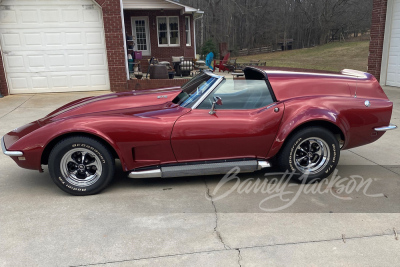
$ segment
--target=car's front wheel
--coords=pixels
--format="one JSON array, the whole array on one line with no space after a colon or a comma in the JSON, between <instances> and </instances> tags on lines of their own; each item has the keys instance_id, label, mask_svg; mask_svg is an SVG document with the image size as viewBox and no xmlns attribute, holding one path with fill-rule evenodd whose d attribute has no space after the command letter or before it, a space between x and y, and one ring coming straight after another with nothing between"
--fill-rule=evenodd
<instances>
[{"instance_id":1,"label":"car's front wheel","mask_svg":"<svg viewBox=\"0 0 400 267\"><path fill-rule=\"evenodd\" d=\"M309 127L301 130L297 132L288 139L278 156L278 163L280 167L291 172L296 173L295 177L299 178L303 181L308 182L328 177L335 169L338 163L340 155L340 149L338 140L335 137L329 130L319 127Z\"/></svg>"},{"instance_id":2,"label":"car's front wheel","mask_svg":"<svg viewBox=\"0 0 400 267\"><path fill-rule=\"evenodd\" d=\"M77 136L64 139L57 144L52 150L49 157L49 171L52 178L56 185L64 191L74 195L90 195L98 193L106 187L112 179L114 174L114 166L115 162L109 150L102 144L96 140L91 138L81 136Z\"/></svg>"}]
</instances>

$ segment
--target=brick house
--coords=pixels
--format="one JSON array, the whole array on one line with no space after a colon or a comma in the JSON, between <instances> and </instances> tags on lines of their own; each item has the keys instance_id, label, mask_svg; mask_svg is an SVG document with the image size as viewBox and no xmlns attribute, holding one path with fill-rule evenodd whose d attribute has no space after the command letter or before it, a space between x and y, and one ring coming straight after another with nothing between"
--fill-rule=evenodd
<instances>
[{"instance_id":1,"label":"brick house","mask_svg":"<svg viewBox=\"0 0 400 267\"><path fill-rule=\"evenodd\" d=\"M368 64L368 71L374 75L378 79L382 85L400 87L400 0L374 0L373 7L371 34L370 52Z\"/></svg>"},{"instance_id":2,"label":"brick house","mask_svg":"<svg viewBox=\"0 0 400 267\"><path fill-rule=\"evenodd\" d=\"M182 81L175 80L141 81L129 79L128 54L138 50L142 52L144 60L153 56L167 59L175 56L196 57L195 21L202 16L203 12L171 0L39 0L35 1L25 0L0 0L0 42L1 46L0 65L0 90L3 95L25 93L62 92L100 90L122 91L132 89L156 88L162 86L180 85Z\"/></svg>"}]
</instances>

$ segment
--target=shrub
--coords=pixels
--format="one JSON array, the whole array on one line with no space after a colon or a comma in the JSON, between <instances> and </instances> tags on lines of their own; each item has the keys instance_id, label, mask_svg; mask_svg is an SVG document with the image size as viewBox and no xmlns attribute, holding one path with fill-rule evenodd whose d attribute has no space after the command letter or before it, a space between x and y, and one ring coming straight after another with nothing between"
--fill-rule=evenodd
<instances>
[{"instance_id":1,"label":"shrub","mask_svg":"<svg viewBox=\"0 0 400 267\"><path fill-rule=\"evenodd\" d=\"M214 58L217 58L218 54L218 50L216 45L212 39L208 39L201 48L201 54L202 58L204 58L211 52L215 53L214 54Z\"/></svg>"}]
</instances>

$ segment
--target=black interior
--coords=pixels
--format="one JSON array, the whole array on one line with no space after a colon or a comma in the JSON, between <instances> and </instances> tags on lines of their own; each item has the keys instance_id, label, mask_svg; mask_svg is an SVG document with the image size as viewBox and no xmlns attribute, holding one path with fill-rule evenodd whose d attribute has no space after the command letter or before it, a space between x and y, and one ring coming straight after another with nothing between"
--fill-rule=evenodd
<instances>
[{"instance_id":1,"label":"black interior","mask_svg":"<svg viewBox=\"0 0 400 267\"><path fill-rule=\"evenodd\" d=\"M255 68L250 67L246 67L243 71L245 75L246 80L267 80L268 78L266 74L262 71Z\"/></svg>"}]
</instances>

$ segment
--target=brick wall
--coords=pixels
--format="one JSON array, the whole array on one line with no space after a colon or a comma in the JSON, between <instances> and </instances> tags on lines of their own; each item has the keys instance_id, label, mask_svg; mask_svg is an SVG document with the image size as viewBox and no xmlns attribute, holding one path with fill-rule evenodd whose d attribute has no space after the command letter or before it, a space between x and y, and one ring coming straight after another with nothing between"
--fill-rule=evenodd
<instances>
[{"instance_id":1,"label":"brick wall","mask_svg":"<svg viewBox=\"0 0 400 267\"><path fill-rule=\"evenodd\" d=\"M149 28L150 34L151 52L151 56L158 58L162 58L171 61L171 56L177 56L194 57L194 42L193 15L180 15L180 10L166 10L162 12L154 10L125 10L124 13L126 34L132 35L131 17L138 17L142 16L149 18ZM180 46L176 47L158 47L157 23L156 16L179 16L180 44ZM185 18L185 16L191 16L191 46L186 46ZM151 58L149 57L143 57L146 58Z\"/></svg>"},{"instance_id":2,"label":"brick wall","mask_svg":"<svg viewBox=\"0 0 400 267\"><path fill-rule=\"evenodd\" d=\"M123 38L122 23L121 13L120 0L94 0L102 7L107 52L109 72L110 79L111 91L123 91L127 89L126 63L125 62L125 51Z\"/></svg>"},{"instance_id":3,"label":"brick wall","mask_svg":"<svg viewBox=\"0 0 400 267\"><path fill-rule=\"evenodd\" d=\"M371 39L369 51L370 52L369 56L368 65L368 72L375 76L379 81L380 77L382 60L383 44L384 38L386 17L387 5L387 0L374 0L373 7L372 17L371 34Z\"/></svg>"},{"instance_id":4,"label":"brick wall","mask_svg":"<svg viewBox=\"0 0 400 267\"><path fill-rule=\"evenodd\" d=\"M3 67L3 64L1 50L0 52L0 91L3 96L8 95L8 89L6 80L5 71Z\"/></svg>"}]
</instances>

